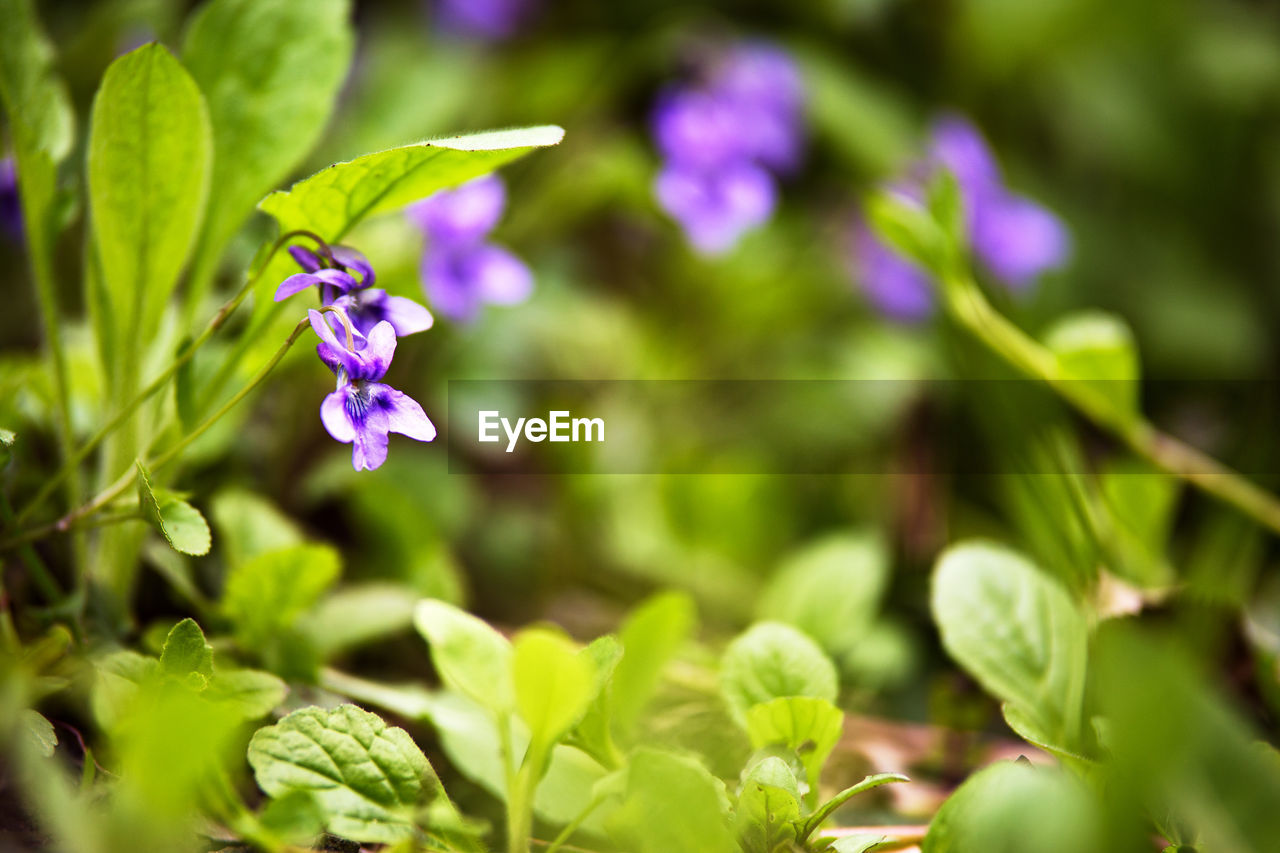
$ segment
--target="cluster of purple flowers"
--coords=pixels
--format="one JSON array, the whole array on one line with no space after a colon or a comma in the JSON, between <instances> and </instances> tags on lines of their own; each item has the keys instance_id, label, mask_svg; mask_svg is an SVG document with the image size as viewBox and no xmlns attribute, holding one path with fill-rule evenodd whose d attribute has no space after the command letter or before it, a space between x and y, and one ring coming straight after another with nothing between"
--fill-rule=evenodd
<instances>
[{"instance_id":1,"label":"cluster of purple flowers","mask_svg":"<svg viewBox=\"0 0 1280 853\"><path fill-rule=\"evenodd\" d=\"M674 87L660 95L652 117L653 135L665 162L656 179L655 190L660 206L681 224L694 248L705 255L719 255L732 249L744 233L768 221L776 202L775 176L793 171L800 163L803 145L803 87L798 69L786 53L770 44L748 43L734 47L713 62L697 84Z\"/></svg>"},{"instance_id":2,"label":"cluster of purple flowers","mask_svg":"<svg viewBox=\"0 0 1280 853\"><path fill-rule=\"evenodd\" d=\"M1043 273L1061 266L1070 254L1070 240L1064 225L1051 211L1005 187L995 158L979 131L966 119L947 115L934 124L927 156L910 172L911 177L893 184L890 189L912 199L923 197L923 185L939 169L947 169L955 176L961 192L967 234L972 255L993 278L1013 290L1025 290ZM893 319L918 322L933 313L932 279L927 271L880 241L862 220L854 224L851 245L851 259L854 276L874 306Z\"/></svg>"},{"instance_id":3,"label":"cluster of purple flowers","mask_svg":"<svg viewBox=\"0 0 1280 853\"><path fill-rule=\"evenodd\" d=\"M440 192L407 208L408 217L423 230L427 243L421 263L421 276L425 294L433 308L452 320L465 322L474 319L483 303L509 305L525 301L532 291L533 279L528 267L511 252L490 242L487 238L502 216L506 199L504 184L496 175L488 175L471 181L455 189Z\"/></svg>"},{"instance_id":4,"label":"cluster of purple flowers","mask_svg":"<svg viewBox=\"0 0 1280 853\"><path fill-rule=\"evenodd\" d=\"M327 247L319 252L295 245L288 250L304 271L286 278L276 290L276 302L316 286L326 312L309 309L310 324L322 342L317 347L318 356L337 376L336 390L326 396L320 408L321 421L334 440L353 444L352 464L356 471L377 469L386 459L390 431L421 441L432 441L437 431L417 401L381 382L391 363L398 337L429 329L434 321L427 309L407 298L387 295L384 290L373 288L376 278L373 268L360 252L345 246Z\"/></svg>"}]
</instances>

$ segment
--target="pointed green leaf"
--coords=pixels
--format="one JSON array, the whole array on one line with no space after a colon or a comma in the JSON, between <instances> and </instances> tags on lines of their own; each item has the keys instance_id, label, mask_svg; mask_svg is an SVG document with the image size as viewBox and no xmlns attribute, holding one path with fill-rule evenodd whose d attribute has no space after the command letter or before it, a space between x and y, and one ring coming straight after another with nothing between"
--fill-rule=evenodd
<instances>
[{"instance_id":1,"label":"pointed green leaf","mask_svg":"<svg viewBox=\"0 0 1280 853\"><path fill-rule=\"evenodd\" d=\"M521 717L529 727L532 741L531 754L544 755L584 714L595 693L595 671L590 661L579 654L577 647L565 637L545 629L533 628L521 632L514 640L512 660L516 705Z\"/></svg>"},{"instance_id":2,"label":"pointed green leaf","mask_svg":"<svg viewBox=\"0 0 1280 853\"><path fill-rule=\"evenodd\" d=\"M138 473L137 484L139 508L145 520L164 537L176 551L195 556L207 554L211 546L211 538L209 528L202 515L195 508L183 501L171 496L158 496L152 489L149 472L140 460L135 465Z\"/></svg>"},{"instance_id":3,"label":"pointed green leaf","mask_svg":"<svg viewBox=\"0 0 1280 853\"><path fill-rule=\"evenodd\" d=\"M842 734L844 714L841 710L825 699L803 696L780 697L752 707L747 712L747 730L754 749L775 745L781 745L796 752L805 768L810 792L816 802L819 777L823 766Z\"/></svg>"},{"instance_id":4,"label":"pointed green leaf","mask_svg":"<svg viewBox=\"0 0 1280 853\"><path fill-rule=\"evenodd\" d=\"M115 60L107 69L93 105L88 154L88 184L96 251L104 278L106 303L103 319L114 323L118 346L136 348L146 347L183 269L201 222L209 189L212 148L208 114L199 89L181 65L163 46L152 42Z\"/></svg>"},{"instance_id":5,"label":"pointed green leaf","mask_svg":"<svg viewBox=\"0 0 1280 853\"><path fill-rule=\"evenodd\" d=\"M483 621L448 603L433 599L428 599L419 603L414 614L414 625L429 644L432 660L443 682L452 689L459 691L498 714L505 714L513 710L515 690L512 675L512 647L506 639Z\"/></svg>"},{"instance_id":6,"label":"pointed green leaf","mask_svg":"<svg viewBox=\"0 0 1280 853\"><path fill-rule=\"evenodd\" d=\"M695 629L697 617L694 601L684 592L666 592L654 596L643 602L631 612L619 630L619 640L624 651L612 679L612 709L617 731L621 734L631 732L656 688L663 668L689 639Z\"/></svg>"},{"instance_id":7,"label":"pointed green leaf","mask_svg":"<svg viewBox=\"0 0 1280 853\"><path fill-rule=\"evenodd\" d=\"M297 790L309 791L323 811L328 832L357 842L392 843L414 836L414 814L425 801L439 792L439 781L423 753L403 729L388 726L381 718L348 704L332 709L309 707L294 712L276 724L257 730L248 747L248 759L260 788L273 797L284 797Z\"/></svg>"},{"instance_id":8,"label":"pointed green leaf","mask_svg":"<svg viewBox=\"0 0 1280 853\"><path fill-rule=\"evenodd\" d=\"M796 840L796 823L800 817L800 804L795 789L795 779L783 761L775 757L766 759L755 766L743 782L734 816L734 830L743 853L772 853ZM773 784L780 780L784 784Z\"/></svg>"},{"instance_id":9,"label":"pointed green leaf","mask_svg":"<svg viewBox=\"0 0 1280 853\"><path fill-rule=\"evenodd\" d=\"M51 722L37 711L30 709L23 709L20 714L20 718L24 734L35 747L36 752L46 758L52 757L59 740Z\"/></svg>"},{"instance_id":10,"label":"pointed green leaf","mask_svg":"<svg viewBox=\"0 0 1280 853\"><path fill-rule=\"evenodd\" d=\"M726 650L722 660L720 689L735 719L745 727L749 710L754 706L780 697L797 696L811 696L834 702L837 692L837 675L834 665L811 638L791 626L773 622L762 622L754 626L734 640Z\"/></svg>"},{"instance_id":11,"label":"pointed green leaf","mask_svg":"<svg viewBox=\"0 0 1280 853\"><path fill-rule=\"evenodd\" d=\"M160 659L160 667L163 672L174 677L184 678L194 673L205 680L212 676L212 665L213 649L207 642L203 633L199 626L193 619L188 618L179 622L171 629L166 638Z\"/></svg>"}]
</instances>

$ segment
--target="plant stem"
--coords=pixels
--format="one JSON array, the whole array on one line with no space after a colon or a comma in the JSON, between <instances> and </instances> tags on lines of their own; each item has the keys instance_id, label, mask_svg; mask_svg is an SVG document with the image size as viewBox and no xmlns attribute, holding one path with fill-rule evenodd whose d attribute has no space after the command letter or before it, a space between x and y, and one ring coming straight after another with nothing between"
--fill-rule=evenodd
<instances>
[{"instance_id":1,"label":"plant stem","mask_svg":"<svg viewBox=\"0 0 1280 853\"><path fill-rule=\"evenodd\" d=\"M1013 367L1029 377L1043 382L1096 425L1117 437L1135 453L1162 470L1194 486L1203 492L1233 507L1275 533L1280 534L1280 499L1246 479L1239 473L1198 450L1160 431L1139 415L1120 411L1090 383L1064 375L1054 354L1015 326L992 307L972 280L966 276L945 279L942 287L947 309L957 322Z\"/></svg>"},{"instance_id":2,"label":"plant stem","mask_svg":"<svg viewBox=\"0 0 1280 853\"><path fill-rule=\"evenodd\" d=\"M146 463L153 473L173 461L192 443L258 386L275 367L303 332L310 327L309 320L304 319L297 324L291 334L271 358L239 392L182 439ZM78 526L82 520L94 514L123 494L135 482L134 468L130 467L114 482L89 501L56 521L19 534L0 542L0 551L38 539L53 532L64 532Z\"/></svg>"},{"instance_id":3,"label":"plant stem","mask_svg":"<svg viewBox=\"0 0 1280 853\"><path fill-rule=\"evenodd\" d=\"M148 399L167 385L169 381L221 327L252 291L276 254L288 240L298 236L317 238L308 232L292 231L278 238L261 264L234 296L224 304L206 326L201 335L191 342L160 375L135 396L105 425L79 449L69 452L63 465L44 485L18 514L15 523L22 524L62 481L75 472L76 468L99 444L116 430Z\"/></svg>"},{"instance_id":4,"label":"plant stem","mask_svg":"<svg viewBox=\"0 0 1280 853\"><path fill-rule=\"evenodd\" d=\"M569 839L586 820L604 801L604 797L598 794L592 798L584 809L567 825L560 832L547 847L546 853L555 853L565 845Z\"/></svg>"}]
</instances>

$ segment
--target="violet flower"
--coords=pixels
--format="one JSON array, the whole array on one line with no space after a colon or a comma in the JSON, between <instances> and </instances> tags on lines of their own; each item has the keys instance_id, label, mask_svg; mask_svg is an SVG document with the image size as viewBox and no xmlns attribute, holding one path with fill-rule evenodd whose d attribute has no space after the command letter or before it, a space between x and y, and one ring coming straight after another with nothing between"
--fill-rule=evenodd
<instances>
[{"instance_id":1,"label":"violet flower","mask_svg":"<svg viewBox=\"0 0 1280 853\"><path fill-rule=\"evenodd\" d=\"M993 278L1012 290L1026 290L1041 274L1062 266L1070 255L1070 239L1062 222L1050 210L1005 188L996 159L979 131L964 118L948 114L933 124L927 157L908 171L912 178L897 185L909 195L923 195L922 184L941 168L954 174L960 190L969 245L975 259ZM854 274L872 304L890 318L909 321L924 319L932 313L932 281L925 271L884 244L861 223L857 223L850 243Z\"/></svg>"},{"instance_id":2,"label":"violet flower","mask_svg":"<svg viewBox=\"0 0 1280 853\"><path fill-rule=\"evenodd\" d=\"M9 238L16 242L23 238L24 228L15 164L12 157L0 158L0 230Z\"/></svg>"},{"instance_id":3,"label":"violet flower","mask_svg":"<svg viewBox=\"0 0 1280 853\"><path fill-rule=\"evenodd\" d=\"M461 322L473 320L484 303L509 305L525 301L533 290L533 279L528 267L511 252L486 240L501 217L505 204L505 190L498 176L489 175L468 182L455 189L440 192L408 208L408 217L424 231L427 241L420 268L424 291L433 307L451 319Z\"/></svg>"},{"instance_id":4,"label":"violet flower","mask_svg":"<svg viewBox=\"0 0 1280 853\"><path fill-rule=\"evenodd\" d=\"M520 26L527 18L533 4L528 0L439 0L436 10L438 21L443 30L462 37L484 41L499 41L509 38L517 32Z\"/></svg>"},{"instance_id":5,"label":"violet flower","mask_svg":"<svg viewBox=\"0 0 1280 853\"><path fill-rule=\"evenodd\" d=\"M322 305L342 308L360 335L367 335L381 321L389 322L399 337L426 330L432 326L433 318L426 308L408 298L388 295L384 290L370 287L376 280L376 274L366 257L355 249L344 246L334 246L329 249L332 261L304 247L292 246L287 250L305 272L287 277L277 289L274 299L278 302L314 286L319 287Z\"/></svg>"},{"instance_id":6,"label":"violet flower","mask_svg":"<svg viewBox=\"0 0 1280 853\"><path fill-rule=\"evenodd\" d=\"M652 131L658 148L666 161L655 179L655 194L662 209L680 223L694 249L705 255L719 255L731 250L745 233L767 222L777 201L774 174L791 172L799 165L803 144L803 87L797 68L785 52L771 45L751 42L734 47L715 60L700 83L672 88L660 95L652 117Z\"/></svg>"},{"instance_id":7,"label":"violet flower","mask_svg":"<svg viewBox=\"0 0 1280 853\"><path fill-rule=\"evenodd\" d=\"M339 308L331 312L337 317L345 334L345 342L339 340L333 329L320 312L311 308L308 313L312 328L321 339L317 349L319 356L337 375L337 389L325 397L320 410L321 421L334 440L353 444L352 463L355 470L374 470L386 460L390 433L395 432L420 441L432 441L436 435L436 429L418 403L403 393L380 382L392 361L396 345L396 333L390 322L384 321L375 324L366 337L356 331L350 318Z\"/></svg>"}]
</instances>

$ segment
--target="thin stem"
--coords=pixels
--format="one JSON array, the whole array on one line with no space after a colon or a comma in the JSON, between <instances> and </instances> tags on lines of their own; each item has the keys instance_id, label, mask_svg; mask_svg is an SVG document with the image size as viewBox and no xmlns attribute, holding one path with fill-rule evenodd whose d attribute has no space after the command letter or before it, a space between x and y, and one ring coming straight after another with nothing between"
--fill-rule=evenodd
<instances>
[{"instance_id":1,"label":"thin stem","mask_svg":"<svg viewBox=\"0 0 1280 853\"><path fill-rule=\"evenodd\" d=\"M259 281L280 249L291 239L300 236L315 240L324 253L328 251L327 243L310 231L298 230L289 232L278 238L261 264L234 296L224 304L209 322L203 332L184 349L166 369L141 391L79 449L69 453L62 467L43 486L18 514L15 523L20 524L28 518L62 481L72 474L94 449L124 423L148 399L167 385L169 381L226 322L230 316L243 302Z\"/></svg>"},{"instance_id":2,"label":"thin stem","mask_svg":"<svg viewBox=\"0 0 1280 853\"><path fill-rule=\"evenodd\" d=\"M555 853L562 848L577 830L586 820L603 802L605 797L598 794L591 799L587 805L551 842L547 847L546 853Z\"/></svg>"},{"instance_id":3,"label":"thin stem","mask_svg":"<svg viewBox=\"0 0 1280 853\"><path fill-rule=\"evenodd\" d=\"M1203 492L1233 507L1275 533L1280 534L1280 499L1246 479L1241 474L1198 450L1160 431L1139 415L1120 411L1090 383L1063 375L1054 355L992 308L973 281L966 277L953 277L945 280L943 290L948 310L956 320L996 354L1025 375L1043 382L1093 423L1113 434L1134 452L1160 469L1194 486Z\"/></svg>"},{"instance_id":4,"label":"thin stem","mask_svg":"<svg viewBox=\"0 0 1280 853\"><path fill-rule=\"evenodd\" d=\"M302 320L272 357L241 390L191 432L152 460L146 463L152 472L158 471L178 457L188 446L202 435L258 386L282 359L301 334L310 327L309 320ZM0 551L41 538L53 532L62 532L75 528L84 519L96 513L124 493L135 481L136 474L131 466L114 482L85 504L56 521L19 534L0 542Z\"/></svg>"}]
</instances>

